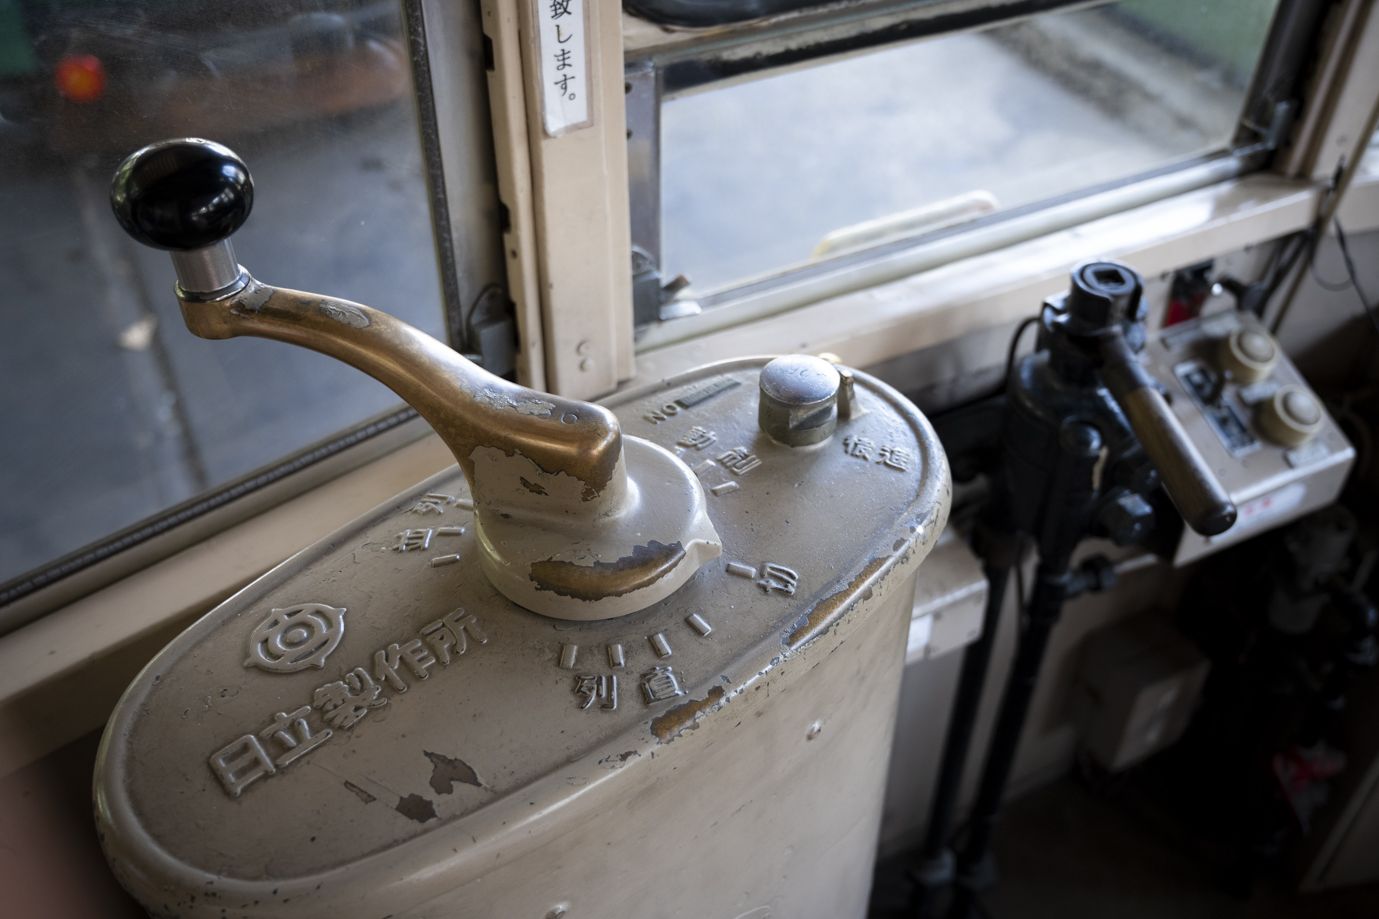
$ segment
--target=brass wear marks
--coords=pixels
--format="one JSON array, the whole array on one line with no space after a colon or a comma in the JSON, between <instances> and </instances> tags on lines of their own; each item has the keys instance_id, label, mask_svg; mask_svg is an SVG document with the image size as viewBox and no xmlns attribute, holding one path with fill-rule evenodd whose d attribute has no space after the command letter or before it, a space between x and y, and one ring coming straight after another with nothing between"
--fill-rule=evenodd
<instances>
[{"instance_id":1,"label":"brass wear marks","mask_svg":"<svg viewBox=\"0 0 1379 919\"><path fill-rule=\"evenodd\" d=\"M752 580L766 593L780 593L786 596L793 596L799 585L799 573L783 564L767 561L757 568L740 562L727 562L726 567L727 573Z\"/></svg>"}]
</instances>

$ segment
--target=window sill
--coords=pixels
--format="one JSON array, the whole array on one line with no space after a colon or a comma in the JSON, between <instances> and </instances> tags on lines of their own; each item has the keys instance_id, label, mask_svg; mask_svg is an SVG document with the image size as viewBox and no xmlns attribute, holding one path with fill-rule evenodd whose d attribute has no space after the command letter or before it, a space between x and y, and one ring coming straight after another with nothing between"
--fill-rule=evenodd
<instances>
[{"instance_id":1,"label":"window sill","mask_svg":"<svg viewBox=\"0 0 1379 919\"><path fill-rule=\"evenodd\" d=\"M1306 228L1313 219L1321 189L1316 185L1261 173L1205 187L914 274L863 290L829 297L785 313L720 329L693 339L646 350L638 355L638 378L628 385L644 385L703 363L741 355L789 352L834 353L850 366L865 367L966 334L1010 323L1024 316L1045 297L1063 288L1070 265L1091 258L1119 258L1149 277ZM1341 219L1360 233L1379 213L1379 167L1355 177Z\"/></svg>"}]
</instances>

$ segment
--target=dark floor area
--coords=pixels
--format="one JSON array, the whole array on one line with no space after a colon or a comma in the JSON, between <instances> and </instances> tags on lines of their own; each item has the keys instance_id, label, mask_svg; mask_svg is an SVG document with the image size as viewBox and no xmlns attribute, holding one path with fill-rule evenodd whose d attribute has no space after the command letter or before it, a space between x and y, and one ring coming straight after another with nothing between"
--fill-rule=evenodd
<instances>
[{"instance_id":1,"label":"dark floor area","mask_svg":"<svg viewBox=\"0 0 1379 919\"><path fill-rule=\"evenodd\" d=\"M1085 784L1069 777L1012 802L1002 819L995 844L1001 881L981 898L981 909L993 919L1298 919L1371 919L1379 915L1379 884L1301 896L1290 891L1291 878L1282 870L1258 880L1251 896L1231 892L1219 861L1203 854L1204 844L1191 838L1180 820L1148 806L1152 797L1139 789L1118 789L1113 793L1094 792ZM905 858L896 858L879 867L871 919L898 919L912 915L906 909Z\"/></svg>"}]
</instances>

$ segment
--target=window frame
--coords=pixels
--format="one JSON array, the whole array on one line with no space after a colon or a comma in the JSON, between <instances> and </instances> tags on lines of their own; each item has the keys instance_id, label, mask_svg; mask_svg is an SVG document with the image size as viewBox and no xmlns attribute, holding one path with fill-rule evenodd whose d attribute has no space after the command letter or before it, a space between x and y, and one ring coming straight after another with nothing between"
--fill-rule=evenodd
<instances>
[{"instance_id":1,"label":"window frame","mask_svg":"<svg viewBox=\"0 0 1379 919\"><path fill-rule=\"evenodd\" d=\"M682 93L820 64L913 41L1028 19L1044 14L1105 6L1113 0L1006 0L995 2L913 0L908 3L876 3L790 15L690 36L649 38L627 53L629 176L632 203L634 312L640 352L801 306L841 292L892 280L938 258L944 241L959 236L991 249L1011 243L1011 233L998 229L981 242L984 230L1044 212L1037 225L1073 225L1089 218L1088 210L1067 203L1098 196L1111 208L1142 200L1146 189L1160 188L1165 195L1265 168L1292 126L1304 63L1316 43L1323 5L1304 0L1280 0L1249 86L1229 149L1213 156L1194 157L1022 207L1007 209L956 226L779 269L767 277L749 278L691 301L673 298L679 282L663 276L660 224L660 106ZM1183 182L1161 182L1166 173L1184 171ZM889 276L882 265L894 261L898 265ZM936 253L926 259L923 248L936 245ZM911 257L893 258L902 250L913 250ZM1123 198L1106 193L1125 188Z\"/></svg>"}]
</instances>

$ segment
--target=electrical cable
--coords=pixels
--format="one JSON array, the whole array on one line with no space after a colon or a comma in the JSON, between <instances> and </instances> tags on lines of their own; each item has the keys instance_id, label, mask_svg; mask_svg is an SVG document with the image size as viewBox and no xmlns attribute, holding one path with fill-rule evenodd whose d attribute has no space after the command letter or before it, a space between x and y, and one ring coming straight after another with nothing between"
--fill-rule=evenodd
<instances>
[{"instance_id":1,"label":"electrical cable","mask_svg":"<svg viewBox=\"0 0 1379 919\"><path fill-rule=\"evenodd\" d=\"M1038 321L1039 316L1028 316L1019 323L1009 343L1002 383L1003 388L1008 388L1013 370L1020 341L1027 329Z\"/></svg>"},{"instance_id":2,"label":"electrical cable","mask_svg":"<svg viewBox=\"0 0 1379 919\"><path fill-rule=\"evenodd\" d=\"M1329 184L1318 202L1317 216L1312 225L1314 234L1312 242L1313 252L1321 236L1321 231L1335 214L1366 154L1379 124L1379 102L1370 110L1362 128L1357 134L1353 148L1348 156L1343 156L1338 162ZM1302 276L1300 271L1295 277L1270 326L1270 332L1278 334L1296 298L1301 284Z\"/></svg>"},{"instance_id":3,"label":"electrical cable","mask_svg":"<svg viewBox=\"0 0 1379 919\"><path fill-rule=\"evenodd\" d=\"M1379 335L1379 316L1376 316L1375 309L1371 307L1360 284L1357 270L1349 248L1347 239L1338 217L1333 217L1333 225L1346 270L1350 287L1355 291L1362 310L1368 320L1374 333Z\"/></svg>"},{"instance_id":4,"label":"electrical cable","mask_svg":"<svg viewBox=\"0 0 1379 919\"><path fill-rule=\"evenodd\" d=\"M1311 228L1292 234L1279 250L1281 257L1269 276L1267 291L1263 300L1262 307L1266 306L1281 285L1283 281L1291 272L1299 257L1308 250L1316 236ZM1281 254L1293 245L1292 251L1285 257Z\"/></svg>"},{"instance_id":5,"label":"electrical cable","mask_svg":"<svg viewBox=\"0 0 1379 919\"><path fill-rule=\"evenodd\" d=\"M1298 234L1294 233L1280 239L1274 247L1264 268L1263 276L1272 284L1278 276L1281 265L1284 261L1284 254L1293 243Z\"/></svg>"},{"instance_id":6,"label":"electrical cable","mask_svg":"<svg viewBox=\"0 0 1379 919\"><path fill-rule=\"evenodd\" d=\"M1291 272L1299 256L1306 254L1305 270L1319 287L1330 292L1341 292L1352 287L1359 291L1358 287L1351 279L1341 282L1333 282L1321 277L1316 265L1316 254L1323 236L1323 223L1328 208L1323 207L1310 227L1292 235L1283 247L1297 243L1293 251L1273 265L1274 259L1266 272L1269 277L1267 288L1261 303L1261 309L1265 310L1282 282ZM1326 200L1333 197L1342 179L1342 173L1339 167L1325 193ZM1366 303L1366 312L1372 323L1376 323L1375 330L1379 333L1379 323ZM1338 229L1338 241L1344 234L1339 228L1339 220L1331 209L1333 225ZM1281 318L1275 322L1275 329L1281 324ZM1362 304L1366 300L1361 293Z\"/></svg>"},{"instance_id":7,"label":"electrical cable","mask_svg":"<svg viewBox=\"0 0 1379 919\"><path fill-rule=\"evenodd\" d=\"M1026 608L1026 590L1023 561L1019 561L1014 567L1014 571L1016 583L1016 610L1017 622L1023 622L1024 612ZM1021 554L1023 557L1023 545Z\"/></svg>"},{"instance_id":8,"label":"electrical cable","mask_svg":"<svg viewBox=\"0 0 1379 919\"><path fill-rule=\"evenodd\" d=\"M1333 293L1347 291L1351 286L1349 279L1338 282L1331 282L1321 276L1317 268L1315 256L1309 262L1309 271L1314 282L1322 289Z\"/></svg>"}]
</instances>

